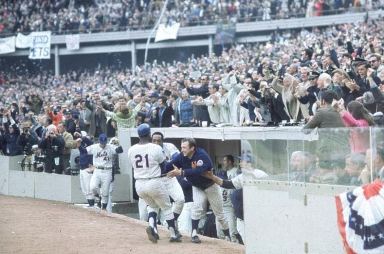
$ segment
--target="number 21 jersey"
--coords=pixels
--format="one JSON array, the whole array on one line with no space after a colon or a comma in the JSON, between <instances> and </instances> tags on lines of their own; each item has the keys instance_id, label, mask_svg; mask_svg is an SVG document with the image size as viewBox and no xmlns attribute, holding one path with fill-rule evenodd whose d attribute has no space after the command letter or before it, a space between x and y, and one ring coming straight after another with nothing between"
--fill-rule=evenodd
<instances>
[{"instance_id":1,"label":"number 21 jersey","mask_svg":"<svg viewBox=\"0 0 384 254\"><path fill-rule=\"evenodd\" d=\"M128 153L128 158L133 168L134 179L142 179L160 177L161 175L161 170L160 165L166 158L164 153L162 149L159 145L151 143L144 144L136 144L129 148Z\"/></svg>"}]
</instances>

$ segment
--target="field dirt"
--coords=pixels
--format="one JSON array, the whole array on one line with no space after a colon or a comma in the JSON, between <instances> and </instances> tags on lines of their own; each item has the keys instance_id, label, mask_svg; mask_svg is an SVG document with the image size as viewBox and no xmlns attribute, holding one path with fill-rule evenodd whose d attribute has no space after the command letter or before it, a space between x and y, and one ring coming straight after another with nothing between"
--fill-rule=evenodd
<instances>
[{"instance_id":1,"label":"field dirt","mask_svg":"<svg viewBox=\"0 0 384 254\"><path fill-rule=\"evenodd\" d=\"M47 253L51 254L64 253L84 253L91 254L95 253L110 254L129 253L152 254L169 254L173 253L192 254L214 253L223 254L236 254L245 253L244 246L201 236L202 244L195 244L190 242L190 237L184 235L181 243L170 243L168 233L165 228L160 228L160 239L156 245L149 241L145 232L146 223L118 214L107 214L94 209L84 209L70 204L58 202L0 195L0 253Z\"/></svg>"}]
</instances>

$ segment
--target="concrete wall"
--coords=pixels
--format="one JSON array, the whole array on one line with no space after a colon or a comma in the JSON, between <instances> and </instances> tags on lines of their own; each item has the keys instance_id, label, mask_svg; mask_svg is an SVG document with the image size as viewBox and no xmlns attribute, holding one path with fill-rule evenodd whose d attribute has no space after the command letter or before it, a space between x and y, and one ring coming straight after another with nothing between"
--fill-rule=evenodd
<instances>
[{"instance_id":1,"label":"concrete wall","mask_svg":"<svg viewBox=\"0 0 384 254\"><path fill-rule=\"evenodd\" d=\"M74 176L51 174L26 171L21 171L20 165L17 163L22 160L22 156L11 157L5 156L0 156L0 194L51 200L73 203L85 203L86 200L81 191L79 176ZM131 201L130 194L130 175L124 174L115 175L114 189L112 196L112 201Z\"/></svg>"},{"instance_id":2,"label":"concrete wall","mask_svg":"<svg viewBox=\"0 0 384 254\"><path fill-rule=\"evenodd\" d=\"M339 186L308 184L298 184L285 182L269 181L255 181L253 182L248 182L244 188L244 205L246 244L246 254L252 254L256 253L271 254L285 253L289 254L312 253L320 254L324 253L331 254L337 254L344 253L341 238L337 226L335 200L334 196L350 189L344 186Z\"/></svg>"}]
</instances>

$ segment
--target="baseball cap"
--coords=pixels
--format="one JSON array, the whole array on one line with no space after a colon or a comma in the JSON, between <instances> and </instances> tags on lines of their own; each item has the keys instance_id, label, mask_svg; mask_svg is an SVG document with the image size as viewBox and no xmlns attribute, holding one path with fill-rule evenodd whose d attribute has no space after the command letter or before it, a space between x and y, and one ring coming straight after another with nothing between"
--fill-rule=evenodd
<instances>
[{"instance_id":1,"label":"baseball cap","mask_svg":"<svg viewBox=\"0 0 384 254\"><path fill-rule=\"evenodd\" d=\"M149 136L150 134L150 126L148 124L144 123L140 125L139 126L137 129L138 136L141 137Z\"/></svg>"},{"instance_id":2,"label":"baseball cap","mask_svg":"<svg viewBox=\"0 0 384 254\"><path fill-rule=\"evenodd\" d=\"M252 154L248 153L245 153L240 156L238 156L238 160L239 158L242 162L243 161L250 163L253 163L254 161L254 156Z\"/></svg>"},{"instance_id":3,"label":"baseball cap","mask_svg":"<svg viewBox=\"0 0 384 254\"><path fill-rule=\"evenodd\" d=\"M107 142L107 138L106 134L103 133L99 135L99 143L102 144L106 144Z\"/></svg>"},{"instance_id":4,"label":"baseball cap","mask_svg":"<svg viewBox=\"0 0 384 254\"><path fill-rule=\"evenodd\" d=\"M149 97L152 98L158 98L159 96L159 95L155 90L154 93L153 91Z\"/></svg>"}]
</instances>

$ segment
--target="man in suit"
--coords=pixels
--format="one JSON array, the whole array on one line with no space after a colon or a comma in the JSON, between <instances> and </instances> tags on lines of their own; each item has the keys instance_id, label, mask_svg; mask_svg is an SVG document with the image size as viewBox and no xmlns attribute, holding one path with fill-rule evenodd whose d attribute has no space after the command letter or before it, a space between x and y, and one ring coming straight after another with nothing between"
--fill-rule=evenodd
<instances>
[{"instance_id":1,"label":"man in suit","mask_svg":"<svg viewBox=\"0 0 384 254\"><path fill-rule=\"evenodd\" d=\"M336 95L333 91L327 90L321 94L321 101L320 108L316 111L314 115L310 120L304 127L304 129L313 129L317 127L320 128L337 128L344 127L344 125L340 116L339 112L338 112L332 107L332 103Z\"/></svg>"},{"instance_id":2,"label":"man in suit","mask_svg":"<svg viewBox=\"0 0 384 254\"><path fill-rule=\"evenodd\" d=\"M166 96L161 96L158 101L158 106L157 108L153 110L152 119L151 121L154 127L171 127L172 125L172 116L174 112L172 105L168 105L168 101Z\"/></svg>"},{"instance_id":3,"label":"man in suit","mask_svg":"<svg viewBox=\"0 0 384 254\"><path fill-rule=\"evenodd\" d=\"M348 130L339 129L345 127L339 113L332 105L333 100L337 97L336 93L330 90L326 90L321 93L320 100L320 108L316 111L314 115L304 127L304 131L307 133L309 129L319 128L319 136L317 148L317 155L319 159L319 162L336 163L345 159L346 154L350 151L348 139Z\"/></svg>"}]
</instances>

